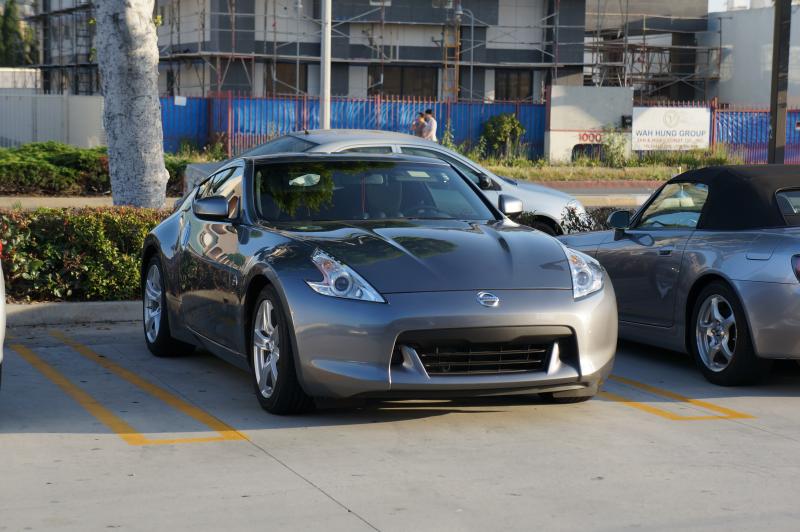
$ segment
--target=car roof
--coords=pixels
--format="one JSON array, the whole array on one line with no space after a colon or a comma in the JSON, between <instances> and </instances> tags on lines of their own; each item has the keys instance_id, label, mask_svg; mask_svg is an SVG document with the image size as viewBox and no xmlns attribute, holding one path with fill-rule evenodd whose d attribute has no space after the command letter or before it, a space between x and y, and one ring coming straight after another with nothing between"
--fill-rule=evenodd
<instances>
[{"instance_id":1,"label":"car roof","mask_svg":"<svg viewBox=\"0 0 800 532\"><path fill-rule=\"evenodd\" d=\"M390 131L359 129L317 129L315 130L302 131L290 133L289 135L321 145L344 142L348 143L369 142L420 142L425 139L408 134Z\"/></svg>"},{"instance_id":2,"label":"car roof","mask_svg":"<svg viewBox=\"0 0 800 532\"><path fill-rule=\"evenodd\" d=\"M284 153L239 158L257 163L260 162L292 162L311 161L315 162L326 161L359 161L382 162L407 163L422 164L430 166L438 166L451 167L448 163L444 161L427 157L416 156L404 154L372 154L352 152L350 153L331 153L309 152L302 152L298 153Z\"/></svg>"},{"instance_id":3,"label":"car roof","mask_svg":"<svg viewBox=\"0 0 800 532\"><path fill-rule=\"evenodd\" d=\"M687 171L670 180L668 184L689 182L703 184L709 187L707 203L698 225L698 229L715 230L738 230L786 226L786 222L779 207L776 192L783 189L800 188L800 165L729 165L727 166L715 166Z\"/></svg>"}]
</instances>

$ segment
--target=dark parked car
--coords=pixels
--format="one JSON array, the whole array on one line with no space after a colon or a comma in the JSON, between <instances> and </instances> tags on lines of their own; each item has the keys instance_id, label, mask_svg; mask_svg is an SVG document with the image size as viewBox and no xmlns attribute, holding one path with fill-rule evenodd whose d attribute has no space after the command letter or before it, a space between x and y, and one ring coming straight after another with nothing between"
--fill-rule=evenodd
<instances>
[{"instance_id":1,"label":"dark parked car","mask_svg":"<svg viewBox=\"0 0 800 532\"><path fill-rule=\"evenodd\" d=\"M258 401L273 413L298 412L311 405L310 397L424 397L436 395L544 394L548 399L565 402L592 397L611 369L616 346L617 323L614 291L596 260L566 248L553 237L509 221L468 178L447 164L424 157L301 154L237 159L202 183L146 238L142 265L145 341L154 355L170 355L194 344L250 369ZM520 200L501 195L498 202L505 215L521 211Z\"/></svg>"},{"instance_id":2,"label":"dark parked car","mask_svg":"<svg viewBox=\"0 0 800 532\"><path fill-rule=\"evenodd\" d=\"M800 166L721 166L686 172L663 185L634 216L624 210L612 214L608 221L615 230L561 237L563 242L598 259L614 282L618 303L621 337L693 354L704 375L712 382L726 386L754 382L767 373L772 359L800 359Z\"/></svg>"}]
</instances>

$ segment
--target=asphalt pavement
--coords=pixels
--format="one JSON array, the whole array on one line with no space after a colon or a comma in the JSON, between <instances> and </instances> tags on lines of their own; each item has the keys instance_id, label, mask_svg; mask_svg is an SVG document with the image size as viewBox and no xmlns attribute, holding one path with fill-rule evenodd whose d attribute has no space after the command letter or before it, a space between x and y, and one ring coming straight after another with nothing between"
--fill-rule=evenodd
<instances>
[{"instance_id":1,"label":"asphalt pavement","mask_svg":"<svg viewBox=\"0 0 800 532\"><path fill-rule=\"evenodd\" d=\"M160 360L147 352L138 323L57 328L11 328L7 337L0 403L0 530L345 530L699 530L796 530L800 511L796 503L800 440L800 366L783 362L762 386L723 389L705 382L686 356L633 344L621 344L613 376L597 399L577 405L546 405L533 398L514 398L326 404L314 414L295 417L274 417L259 409L246 373L205 353Z\"/></svg>"}]
</instances>

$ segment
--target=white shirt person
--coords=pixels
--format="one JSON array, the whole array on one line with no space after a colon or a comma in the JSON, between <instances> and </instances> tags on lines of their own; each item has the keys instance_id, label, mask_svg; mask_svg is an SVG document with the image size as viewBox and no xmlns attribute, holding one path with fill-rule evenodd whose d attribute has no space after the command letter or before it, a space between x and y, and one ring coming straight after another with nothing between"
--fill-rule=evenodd
<instances>
[{"instance_id":1,"label":"white shirt person","mask_svg":"<svg viewBox=\"0 0 800 532\"><path fill-rule=\"evenodd\" d=\"M423 129L423 138L434 142L438 142L437 134L437 130L438 124L435 118L431 109L425 110L425 126Z\"/></svg>"}]
</instances>

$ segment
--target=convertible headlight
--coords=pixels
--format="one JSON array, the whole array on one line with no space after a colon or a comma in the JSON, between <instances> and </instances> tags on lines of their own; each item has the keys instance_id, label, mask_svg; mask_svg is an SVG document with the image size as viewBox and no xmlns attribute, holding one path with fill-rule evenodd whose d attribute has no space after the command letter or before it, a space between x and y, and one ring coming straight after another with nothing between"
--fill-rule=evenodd
<instances>
[{"instance_id":1,"label":"convertible headlight","mask_svg":"<svg viewBox=\"0 0 800 532\"><path fill-rule=\"evenodd\" d=\"M605 272L601 265L596 260L589 256L580 252L564 247L571 272L574 298L579 299L601 290L604 285Z\"/></svg>"},{"instance_id":2,"label":"convertible headlight","mask_svg":"<svg viewBox=\"0 0 800 532\"><path fill-rule=\"evenodd\" d=\"M323 276L323 280L319 282L313 281L306 281L309 286L316 292L323 295L342 298L366 301L385 303L383 297L365 280L352 269L321 250L317 249L310 258Z\"/></svg>"}]
</instances>

